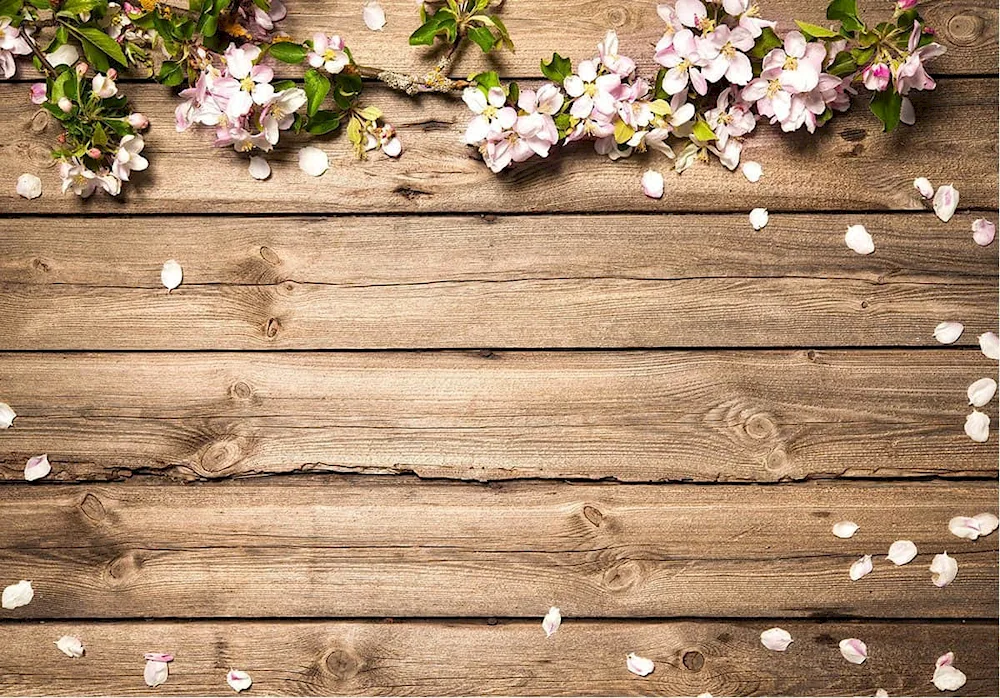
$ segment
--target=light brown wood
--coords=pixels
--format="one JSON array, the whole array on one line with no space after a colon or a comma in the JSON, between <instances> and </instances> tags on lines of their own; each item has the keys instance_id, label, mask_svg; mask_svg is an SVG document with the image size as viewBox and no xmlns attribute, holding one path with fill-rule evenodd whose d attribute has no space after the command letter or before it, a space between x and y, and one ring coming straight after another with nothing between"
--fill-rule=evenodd
<instances>
[{"instance_id":1,"label":"light brown wood","mask_svg":"<svg viewBox=\"0 0 1000 698\"><path fill-rule=\"evenodd\" d=\"M763 617L996 618L997 535L973 542L956 539L946 527L953 516L996 510L996 483L818 484L767 487L643 486L516 483L489 486L417 482L412 479L300 478L261 484L247 481L190 487L157 482L80 487L8 485L3 488L6 525L0 533L0 564L6 579L31 579L36 592L32 604L5 613L4 618L268 617L534 617L555 604L569 617ZM959 562L959 577L941 590L932 585L928 566L933 555L945 550ZM914 541L921 553L910 565L896 568L883 559L890 544L901 537ZM863 553L877 556L875 572L857 582L850 581L847 569ZM849 542L833 537L831 524L842 519L855 520L862 528Z\"/></svg>"},{"instance_id":2,"label":"light brown wood","mask_svg":"<svg viewBox=\"0 0 1000 698\"><path fill-rule=\"evenodd\" d=\"M254 682L250 695L695 695L706 691L718 695L873 695L877 687L895 695L928 695L936 692L929 682L937 656L953 650L956 665L968 674L968 683L954 695L997 695L996 623L753 621L617 621L597 622L567 618L556 635L546 639L537 621L463 622L154 622L18 624L5 626L0 658L0 693L20 695L150 695L141 677L144 651L171 651L175 656L167 683L155 689L158 695L232 695L224 680L230 667L249 671ZM786 653L769 652L759 644L759 632L777 623L795 638ZM844 662L836 644L849 636L865 640L870 658L860 667ZM61 655L51 643L62 634L80 635L87 649L85 657L75 661ZM656 661L655 673L642 679L626 672L625 654L633 650Z\"/></svg>"},{"instance_id":3,"label":"light brown wood","mask_svg":"<svg viewBox=\"0 0 1000 698\"><path fill-rule=\"evenodd\" d=\"M918 125L885 135L860 101L851 113L838 116L817 135L785 134L764 124L747 143L744 157L762 162L766 175L757 185L715 163L694 168L679 176L667 172L667 194L658 202L642 195L640 176L650 166L669 169L665 158L638 156L614 163L594 152L590 143L575 144L562 154L524 163L499 177L491 173L462 140L471 113L458 97L440 96L411 101L375 86L367 94L400 130L405 152L397 162L379 155L358 163L344 137L318 141L331 155L331 169L321 178L308 177L297 167L297 142L291 137L270 158L274 175L266 183L253 180L246 171L246 159L231 150L212 148L210 132L174 132L175 97L168 88L143 84L131 91L136 107L148 115L154 125L147 138L150 169L137 177L116 202L99 195L86 202L59 192L59 177L48 153L57 130L46 114L25 109L23 85L0 84L0 128L14 137L0 148L0 172L34 171L42 178L45 195L31 202L16 195L12 187L0 189L0 209L10 213L275 213L416 212L729 211L748 212L753 206L779 210L920 210L927 206L911 186L915 176L925 176L940 184L953 183L961 192L962 207L994 208L997 200L996 145L993 130L968 126L994 122L996 111L996 79L943 79L935 92L917 98Z\"/></svg>"},{"instance_id":4,"label":"light brown wood","mask_svg":"<svg viewBox=\"0 0 1000 698\"><path fill-rule=\"evenodd\" d=\"M964 434L967 384L996 370L977 350L887 351L666 352L279 354L7 354L0 356L1 397L19 413L13 428L0 433L0 472L5 479L20 480L26 458L46 451L58 480L121 478L135 472L155 472L186 480L316 470L380 473L414 472L422 476L486 480L516 478L615 478L628 481L768 481L809 478L996 475L997 441L977 445ZM982 408L996 420L995 404Z\"/></svg>"},{"instance_id":5,"label":"light brown wood","mask_svg":"<svg viewBox=\"0 0 1000 698\"><path fill-rule=\"evenodd\" d=\"M100 218L85 226L76 219L13 219L0 241L0 311L6 321L0 342L3 349L114 349L510 347L937 345L931 331L944 318L961 319L969 328L958 343L977 347L977 336L995 323L997 251L974 244L969 231L974 214L960 215L946 225L931 214L872 215L863 218L878 242L876 255L856 255L843 242L843 230L859 219L856 215L776 214L765 231L754 232L743 215L652 216L646 215L389 218ZM160 282L160 267L165 259L178 259L184 268L184 285L168 295Z\"/></svg>"}]
</instances>

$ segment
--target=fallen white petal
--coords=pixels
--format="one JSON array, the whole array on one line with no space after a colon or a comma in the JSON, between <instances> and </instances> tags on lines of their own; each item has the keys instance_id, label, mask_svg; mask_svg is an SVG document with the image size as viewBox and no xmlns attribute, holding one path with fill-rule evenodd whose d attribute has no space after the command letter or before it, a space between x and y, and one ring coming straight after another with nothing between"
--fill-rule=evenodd
<instances>
[{"instance_id":1,"label":"fallen white petal","mask_svg":"<svg viewBox=\"0 0 1000 698\"><path fill-rule=\"evenodd\" d=\"M17 179L16 190L17 194L27 199L35 199L42 195L42 185L41 181L36 175L28 173L24 173Z\"/></svg>"},{"instance_id":2,"label":"fallen white petal","mask_svg":"<svg viewBox=\"0 0 1000 698\"><path fill-rule=\"evenodd\" d=\"M762 175L762 168L761 164L755 161L747 161L742 164L741 170L747 180L753 183L755 183L759 181Z\"/></svg>"},{"instance_id":3,"label":"fallen white petal","mask_svg":"<svg viewBox=\"0 0 1000 698\"><path fill-rule=\"evenodd\" d=\"M84 649L81 641L78 637L65 635L59 638L55 643L58 649L67 656L73 658L81 658L84 654Z\"/></svg>"},{"instance_id":4,"label":"fallen white petal","mask_svg":"<svg viewBox=\"0 0 1000 698\"><path fill-rule=\"evenodd\" d=\"M868 658L867 648L866 644L861 640L854 638L843 639L839 644L839 646L842 656L849 662L855 664L861 664Z\"/></svg>"},{"instance_id":5,"label":"fallen white petal","mask_svg":"<svg viewBox=\"0 0 1000 698\"><path fill-rule=\"evenodd\" d=\"M556 607L551 607L548 612L544 617L542 623L542 627L548 638L557 631L560 626L562 618L561 616L560 609Z\"/></svg>"},{"instance_id":6,"label":"fallen white petal","mask_svg":"<svg viewBox=\"0 0 1000 698\"><path fill-rule=\"evenodd\" d=\"M965 674L950 664L945 664L937 667L934 672L932 680L935 687L941 691L955 691L965 685L967 678Z\"/></svg>"},{"instance_id":7,"label":"fallen white petal","mask_svg":"<svg viewBox=\"0 0 1000 698\"><path fill-rule=\"evenodd\" d=\"M0 429L5 429L11 427L13 422L17 415L11 407L6 403L0 402Z\"/></svg>"},{"instance_id":8,"label":"fallen white petal","mask_svg":"<svg viewBox=\"0 0 1000 698\"><path fill-rule=\"evenodd\" d=\"M875 694L875 698L888 698L889 696L888 692L884 689L880 688L876 690Z\"/></svg>"},{"instance_id":9,"label":"fallen white petal","mask_svg":"<svg viewBox=\"0 0 1000 698\"><path fill-rule=\"evenodd\" d=\"M866 555L852 563L849 573L851 581L857 581L871 572L873 568L871 555Z\"/></svg>"},{"instance_id":10,"label":"fallen white petal","mask_svg":"<svg viewBox=\"0 0 1000 698\"><path fill-rule=\"evenodd\" d=\"M982 352L986 357L995 360L1000 360L1000 338L995 332L988 332L978 336L979 344Z\"/></svg>"},{"instance_id":11,"label":"fallen white petal","mask_svg":"<svg viewBox=\"0 0 1000 698\"><path fill-rule=\"evenodd\" d=\"M945 185L938 188L934 196L933 207L936 214L942 222L948 222L952 217L958 205L960 197L959 192L951 185Z\"/></svg>"},{"instance_id":12,"label":"fallen white petal","mask_svg":"<svg viewBox=\"0 0 1000 698\"><path fill-rule=\"evenodd\" d=\"M769 650L778 651L785 651L789 645L793 642L793 639L787 631L781 628L775 627L762 632L760 638L762 645Z\"/></svg>"},{"instance_id":13,"label":"fallen white petal","mask_svg":"<svg viewBox=\"0 0 1000 698\"><path fill-rule=\"evenodd\" d=\"M897 566L905 565L913 560L917 554L917 548L913 542L908 540L895 541L889 548L887 558Z\"/></svg>"},{"instance_id":14,"label":"fallen white petal","mask_svg":"<svg viewBox=\"0 0 1000 698\"><path fill-rule=\"evenodd\" d=\"M257 180L265 180L271 175L271 169L269 164L265 158L257 156L251 156L248 168L250 176Z\"/></svg>"},{"instance_id":15,"label":"fallen white petal","mask_svg":"<svg viewBox=\"0 0 1000 698\"><path fill-rule=\"evenodd\" d=\"M312 146L308 146L303 148L299 151L298 158L299 166L306 174L316 177L320 176L326 172L329 166L329 162L327 154L318 148Z\"/></svg>"},{"instance_id":16,"label":"fallen white petal","mask_svg":"<svg viewBox=\"0 0 1000 698\"><path fill-rule=\"evenodd\" d=\"M985 413L974 410L972 413L967 416L964 429L966 434L974 441L980 443L985 443L989 437L989 428L990 420L989 416Z\"/></svg>"},{"instance_id":17,"label":"fallen white petal","mask_svg":"<svg viewBox=\"0 0 1000 698\"><path fill-rule=\"evenodd\" d=\"M934 338L941 344L951 344L958 340L964 331L964 326L962 323L945 321L938 324L935 328L933 334Z\"/></svg>"},{"instance_id":18,"label":"fallen white petal","mask_svg":"<svg viewBox=\"0 0 1000 698\"><path fill-rule=\"evenodd\" d=\"M973 237L974 242L981 246L987 246L991 244L995 238L996 232L996 225L989 220L980 218L975 220L972 225Z\"/></svg>"},{"instance_id":19,"label":"fallen white petal","mask_svg":"<svg viewBox=\"0 0 1000 698\"><path fill-rule=\"evenodd\" d=\"M634 653L629 653L626 658L627 667L630 672L639 676L646 676L653 672L655 667L654 662L650 659L639 656Z\"/></svg>"},{"instance_id":20,"label":"fallen white petal","mask_svg":"<svg viewBox=\"0 0 1000 698\"><path fill-rule=\"evenodd\" d=\"M761 230L768 224L769 218L768 210L764 208L754 208L749 215L750 222L754 230Z\"/></svg>"},{"instance_id":21,"label":"fallen white petal","mask_svg":"<svg viewBox=\"0 0 1000 698\"><path fill-rule=\"evenodd\" d=\"M51 472L51 466L45 453L41 455L32 457L27 460L24 472L24 480L31 482L43 478Z\"/></svg>"},{"instance_id":22,"label":"fallen white petal","mask_svg":"<svg viewBox=\"0 0 1000 698\"><path fill-rule=\"evenodd\" d=\"M952 518L949 522L949 531L957 537L970 540L977 540L981 534L980 526L978 521L972 517L960 516Z\"/></svg>"},{"instance_id":23,"label":"fallen white petal","mask_svg":"<svg viewBox=\"0 0 1000 698\"><path fill-rule=\"evenodd\" d=\"M934 189L930 181L924 177L919 177L914 180L913 185L924 199L931 199L934 195Z\"/></svg>"},{"instance_id":24,"label":"fallen white petal","mask_svg":"<svg viewBox=\"0 0 1000 698\"><path fill-rule=\"evenodd\" d=\"M378 2L366 2L363 11L363 19L366 26L373 31L379 31L385 26L386 22L385 14L383 9Z\"/></svg>"},{"instance_id":25,"label":"fallen white petal","mask_svg":"<svg viewBox=\"0 0 1000 698\"><path fill-rule=\"evenodd\" d=\"M991 378L983 378L974 382L968 387L967 392L970 404L976 407L982 407L991 401L997 390L997 382Z\"/></svg>"},{"instance_id":26,"label":"fallen white petal","mask_svg":"<svg viewBox=\"0 0 1000 698\"><path fill-rule=\"evenodd\" d=\"M833 535L842 539L848 539L852 537L860 527L852 521L842 521L835 524L832 529Z\"/></svg>"},{"instance_id":27,"label":"fallen white petal","mask_svg":"<svg viewBox=\"0 0 1000 698\"><path fill-rule=\"evenodd\" d=\"M946 552L934 557L929 569L932 573L932 581L936 587L944 587L951 583L957 575L958 571L958 565L954 558L949 557Z\"/></svg>"},{"instance_id":28,"label":"fallen white petal","mask_svg":"<svg viewBox=\"0 0 1000 698\"><path fill-rule=\"evenodd\" d=\"M161 685L167 680L169 673L168 662L173 660L172 655L160 653L146 653L143 657L147 660L144 670L144 679L146 684L151 687L155 687Z\"/></svg>"},{"instance_id":29,"label":"fallen white petal","mask_svg":"<svg viewBox=\"0 0 1000 698\"><path fill-rule=\"evenodd\" d=\"M17 583L8 586L4 589L0 598L0 605L5 609L11 610L29 604L33 598L34 592L30 581L22 580Z\"/></svg>"},{"instance_id":30,"label":"fallen white petal","mask_svg":"<svg viewBox=\"0 0 1000 698\"><path fill-rule=\"evenodd\" d=\"M1000 525L1000 519L992 513L981 513L973 517L978 523L980 530L980 536L987 536L994 532Z\"/></svg>"},{"instance_id":31,"label":"fallen white petal","mask_svg":"<svg viewBox=\"0 0 1000 698\"><path fill-rule=\"evenodd\" d=\"M168 290L172 290L178 287L181 283L183 279L183 271L181 265L176 261L171 259L164 263L161 272L161 282Z\"/></svg>"},{"instance_id":32,"label":"fallen white petal","mask_svg":"<svg viewBox=\"0 0 1000 698\"><path fill-rule=\"evenodd\" d=\"M664 191L664 179L662 174L654 170L648 170L643 174L641 182L644 194L648 197L656 199L662 198Z\"/></svg>"},{"instance_id":33,"label":"fallen white petal","mask_svg":"<svg viewBox=\"0 0 1000 698\"><path fill-rule=\"evenodd\" d=\"M239 670L232 669L227 673L226 680L229 686L235 691L239 693L250 688L252 684L252 680L250 676L247 672Z\"/></svg>"},{"instance_id":34,"label":"fallen white petal","mask_svg":"<svg viewBox=\"0 0 1000 698\"><path fill-rule=\"evenodd\" d=\"M866 229L863 225L853 225L848 227L845 237L845 241L848 247L858 254L865 255L871 254L875 249L873 239Z\"/></svg>"}]
</instances>

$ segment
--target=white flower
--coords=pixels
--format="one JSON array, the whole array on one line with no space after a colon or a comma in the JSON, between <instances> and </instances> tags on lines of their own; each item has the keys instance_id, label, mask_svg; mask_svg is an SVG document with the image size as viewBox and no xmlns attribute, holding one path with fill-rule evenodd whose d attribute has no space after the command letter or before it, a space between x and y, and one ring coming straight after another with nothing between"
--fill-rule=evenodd
<instances>
[{"instance_id":1,"label":"white flower","mask_svg":"<svg viewBox=\"0 0 1000 698\"><path fill-rule=\"evenodd\" d=\"M140 135L125 135L121 140L112 165L112 173L122 181L129 181L130 171L142 171L148 167L148 160L140 154L144 147L144 141Z\"/></svg>"},{"instance_id":2,"label":"white flower","mask_svg":"<svg viewBox=\"0 0 1000 698\"><path fill-rule=\"evenodd\" d=\"M107 75L99 73L92 78L92 88L95 95L103 99L111 98L116 96L118 92L116 84L113 78Z\"/></svg>"},{"instance_id":3,"label":"white flower","mask_svg":"<svg viewBox=\"0 0 1000 698\"><path fill-rule=\"evenodd\" d=\"M62 193L70 191L83 198L87 198L93 194L96 189L100 187L113 196L120 193L120 180L106 171L99 173L93 172L76 158L60 162L60 175L62 179Z\"/></svg>"}]
</instances>

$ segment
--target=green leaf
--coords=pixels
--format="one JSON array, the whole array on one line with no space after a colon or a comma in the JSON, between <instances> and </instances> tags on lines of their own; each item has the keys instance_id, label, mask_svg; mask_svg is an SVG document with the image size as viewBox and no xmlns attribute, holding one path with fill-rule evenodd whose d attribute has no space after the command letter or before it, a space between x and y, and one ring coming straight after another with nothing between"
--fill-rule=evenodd
<instances>
[{"instance_id":1,"label":"green leaf","mask_svg":"<svg viewBox=\"0 0 1000 698\"><path fill-rule=\"evenodd\" d=\"M827 72L837 77L844 77L857 71L858 65L849 51L840 51L835 57L833 61L827 69Z\"/></svg>"},{"instance_id":2,"label":"green leaf","mask_svg":"<svg viewBox=\"0 0 1000 698\"><path fill-rule=\"evenodd\" d=\"M562 85L566 78L572 74L572 67L570 59L563 57L557 53L553 53L551 60L547 62L544 60L541 61L541 70L544 76L558 85Z\"/></svg>"},{"instance_id":3,"label":"green leaf","mask_svg":"<svg viewBox=\"0 0 1000 698\"><path fill-rule=\"evenodd\" d=\"M372 106L369 106L357 111L357 115L364 120L367 121L373 122L382 117L382 111L376 107Z\"/></svg>"},{"instance_id":4,"label":"green leaf","mask_svg":"<svg viewBox=\"0 0 1000 698\"><path fill-rule=\"evenodd\" d=\"M347 135L350 143L352 143L356 147L360 147L362 140L362 129L361 122L357 119L352 117L349 122L347 129Z\"/></svg>"},{"instance_id":5,"label":"green leaf","mask_svg":"<svg viewBox=\"0 0 1000 698\"><path fill-rule=\"evenodd\" d=\"M857 31L863 29L864 25L858 15L857 5L856 0L831 0L826 13L827 19L836 21L840 21L843 28L848 31Z\"/></svg>"},{"instance_id":6,"label":"green leaf","mask_svg":"<svg viewBox=\"0 0 1000 698\"><path fill-rule=\"evenodd\" d=\"M313 135L323 135L331 132L339 128L340 124L340 113L328 110L321 110L310 118L306 130Z\"/></svg>"},{"instance_id":7,"label":"green leaf","mask_svg":"<svg viewBox=\"0 0 1000 698\"><path fill-rule=\"evenodd\" d=\"M508 30L505 25L499 17L494 15L490 17L498 30L500 35L500 40L504 47L513 52L515 51L515 47Z\"/></svg>"},{"instance_id":8,"label":"green leaf","mask_svg":"<svg viewBox=\"0 0 1000 698\"><path fill-rule=\"evenodd\" d=\"M185 80L184 68L179 62L166 61L161 65L161 69L156 78L157 81L167 86L176 86L181 84Z\"/></svg>"},{"instance_id":9,"label":"green leaf","mask_svg":"<svg viewBox=\"0 0 1000 698\"><path fill-rule=\"evenodd\" d=\"M108 142L108 136L99 122L95 127L93 132L92 141L95 146L105 146Z\"/></svg>"},{"instance_id":10,"label":"green leaf","mask_svg":"<svg viewBox=\"0 0 1000 698\"><path fill-rule=\"evenodd\" d=\"M485 27L469 27L467 31L467 36L480 47L483 53L489 53L495 46L497 39L491 31Z\"/></svg>"},{"instance_id":11,"label":"green leaf","mask_svg":"<svg viewBox=\"0 0 1000 698\"><path fill-rule=\"evenodd\" d=\"M272 44L269 51L274 58L285 63L292 64L299 64L304 60L308 52L304 46L296 43L283 41Z\"/></svg>"},{"instance_id":12,"label":"green leaf","mask_svg":"<svg viewBox=\"0 0 1000 698\"><path fill-rule=\"evenodd\" d=\"M441 30L442 32L440 12L432 16L410 35L409 40L409 44L414 46L421 45L433 45L436 37Z\"/></svg>"},{"instance_id":13,"label":"green leaf","mask_svg":"<svg viewBox=\"0 0 1000 698\"><path fill-rule=\"evenodd\" d=\"M750 52L751 57L761 60L772 50L782 46L783 42L770 27L764 27L761 34L757 39L753 47Z\"/></svg>"},{"instance_id":14,"label":"green leaf","mask_svg":"<svg viewBox=\"0 0 1000 698\"><path fill-rule=\"evenodd\" d=\"M48 101L54 105L58 103L63 97L68 97L75 100L76 94L76 75L74 69L66 69L53 80L51 88L48 91Z\"/></svg>"},{"instance_id":15,"label":"green leaf","mask_svg":"<svg viewBox=\"0 0 1000 698\"><path fill-rule=\"evenodd\" d=\"M310 117L316 114L327 95L331 86L330 80L316 69L310 69L305 73L304 80L304 85L308 102L307 113Z\"/></svg>"},{"instance_id":16,"label":"green leaf","mask_svg":"<svg viewBox=\"0 0 1000 698\"><path fill-rule=\"evenodd\" d=\"M623 144L627 143L635 134L635 130L619 118L615 123L614 136L616 143Z\"/></svg>"},{"instance_id":17,"label":"green leaf","mask_svg":"<svg viewBox=\"0 0 1000 698\"><path fill-rule=\"evenodd\" d=\"M86 58L95 71L100 72L105 72L109 69L110 65L108 57L100 49L90 42L85 41L81 41L81 45Z\"/></svg>"},{"instance_id":18,"label":"green leaf","mask_svg":"<svg viewBox=\"0 0 1000 698\"><path fill-rule=\"evenodd\" d=\"M275 92L279 92L296 87L296 83L292 80L288 79L276 81L271 83L273 88L274 88Z\"/></svg>"},{"instance_id":19,"label":"green leaf","mask_svg":"<svg viewBox=\"0 0 1000 698\"><path fill-rule=\"evenodd\" d=\"M470 80L475 83L482 90L484 94L487 94L490 89L494 87L500 87L501 85L498 73L495 71L486 71L472 76Z\"/></svg>"},{"instance_id":20,"label":"green leaf","mask_svg":"<svg viewBox=\"0 0 1000 698\"><path fill-rule=\"evenodd\" d=\"M65 0L59 8L59 14L66 14L76 16L86 12L91 12L97 9L106 10L108 6L108 0Z\"/></svg>"},{"instance_id":21,"label":"green leaf","mask_svg":"<svg viewBox=\"0 0 1000 698\"><path fill-rule=\"evenodd\" d=\"M870 47L865 49L859 48L852 49L850 53L856 65L860 66L865 65L871 61L875 54L877 49L876 47Z\"/></svg>"},{"instance_id":22,"label":"green leaf","mask_svg":"<svg viewBox=\"0 0 1000 698\"><path fill-rule=\"evenodd\" d=\"M700 119L695 122L692 131L693 135L700 141L704 142L708 142L716 140L716 136L714 132L706 121Z\"/></svg>"},{"instance_id":23,"label":"green leaf","mask_svg":"<svg viewBox=\"0 0 1000 698\"><path fill-rule=\"evenodd\" d=\"M77 27L70 30L76 33L83 39L93 44L113 60L122 66L126 66L127 64L123 51L117 42L105 33L99 29L91 27Z\"/></svg>"},{"instance_id":24,"label":"green leaf","mask_svg":"<svg viewBox=\"0 0 1000 698\"><path fill-rule=\"evenodd\" d=\"M873 94L870 104L870 108L873 114L882 122L884 131L889 132L893 130L898 126L900 119L900 111L902 103L902 97L891 87L883 92L877 92Z\"/></svg>"},{"instance_id":25,"label":"green leaf","mask_svg":"<svg viewBox=\"0 0 1000 698\"><path fill-rule=\"evenodd\" d=\"M15 16L19 14L23 7L23 0L0 0L0 17L14 18Z\"/></svg>"},{"instance_id":26,"label":"green leaf","mask_svg":"<svg viewBox=\"0 0 1000 698\"><path fill-rule=\"evenodd\" d=\"M836 38L841 37L839 33L821 26L796 20L796 23L803 34L811 38Z\"/></svg>"}]
</instances>

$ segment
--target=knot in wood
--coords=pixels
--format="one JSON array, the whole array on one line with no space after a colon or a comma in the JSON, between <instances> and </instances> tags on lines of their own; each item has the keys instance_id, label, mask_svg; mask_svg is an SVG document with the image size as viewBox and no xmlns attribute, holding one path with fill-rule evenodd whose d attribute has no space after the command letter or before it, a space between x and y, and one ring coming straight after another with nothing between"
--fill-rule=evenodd
<instances>
[{"instance_id":1,"label":"knot in wood","mask_svg":"<svg viewBox=\"0 0 1000 698\"><path fill-rule=\"evenodd\" d=\"M699 672L704 667L705 659L702 653L695 650L684 652L682 659L682 664L687 669L694 672Z\"/></svg>"},{"instance_id":2,"label":"knot in wood","mask_svg":"<svg viewBox=\"0 0 1000 698\"><path fill-rule=\"evenodd\" d=\"M95 523L99 522L104 519L106 515L106 511L102 503L98 497L91 493L86 493L80 503L80 508L84 515L91 521Z\"/></svg>"}]
</instances>

